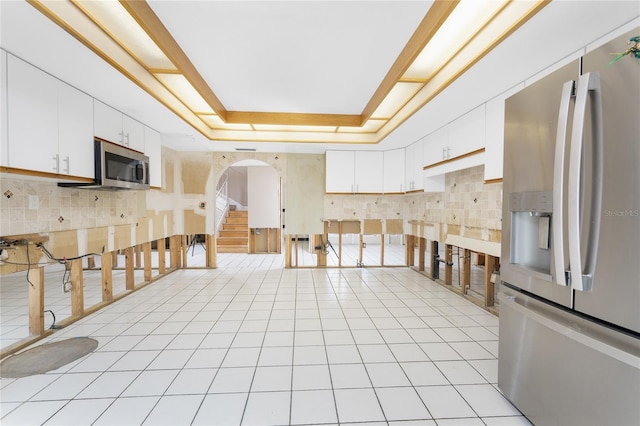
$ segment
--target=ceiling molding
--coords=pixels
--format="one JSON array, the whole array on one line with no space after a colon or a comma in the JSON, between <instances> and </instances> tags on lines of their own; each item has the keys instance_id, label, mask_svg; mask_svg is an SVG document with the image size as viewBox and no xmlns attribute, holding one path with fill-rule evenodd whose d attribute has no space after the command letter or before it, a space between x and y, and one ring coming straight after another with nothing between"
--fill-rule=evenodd
<instances>
[{"instance_id":1,"label":"ceiling molding","mask_svg":"<svg viewBox=\"0 0 640 426\"><path fill-rule=\"evenodd\" d=\"M275 125L297 125L320 126L361 126L361 115L333 114L290 113L262 112L228 111L226 123L246 124L244 123Z\"/></svg>"},{"instance_id":2,"label":"ceiling molding","mask_svg":"<svg viewBox=\"0 0 640 426\"><path fill-rule=\"evenodd\" d=\"M164 25L153 11L146 1L134 0L119 0L123 6L146 32L200 94L214 111L225 121L227 112L221 101L216 96Z\"/></svg>"},{"instance_id":3,"label":"ceiling molding","mask_svg":"<svg viewBox=\"0 0 640 426\"><path fill-rule=\"evenodd\" d=\"M362 118L361 124L364 124L373 114L378 107L424 48L454 9L458 6L459 0L436 0L418 26L416 30L390 69L361 114Z\"/></svg>"}]
</instances>

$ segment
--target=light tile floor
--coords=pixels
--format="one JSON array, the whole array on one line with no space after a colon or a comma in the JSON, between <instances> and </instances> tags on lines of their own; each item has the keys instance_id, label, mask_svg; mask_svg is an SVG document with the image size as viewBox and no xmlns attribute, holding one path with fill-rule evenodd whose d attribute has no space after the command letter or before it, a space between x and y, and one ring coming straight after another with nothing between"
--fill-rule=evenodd
<instances>
[{"instance_id":1,"label":"light tile floor","mask_svg":"<svg viewBox=\"0 0 640 426\"><path fill-rule=\"evenodd\" d=\"M530 423L497 390L498 318L408 268L324 269L282 269L282 255L241 255L221 257L218 270L180 270L52 335L42 343L78 336L90 336L100 341L97 351L56 371L20 379L0 379L0 424L94 425L276 425L299 424L420 425L526 425Z\"/></svg>"}]
</instances>

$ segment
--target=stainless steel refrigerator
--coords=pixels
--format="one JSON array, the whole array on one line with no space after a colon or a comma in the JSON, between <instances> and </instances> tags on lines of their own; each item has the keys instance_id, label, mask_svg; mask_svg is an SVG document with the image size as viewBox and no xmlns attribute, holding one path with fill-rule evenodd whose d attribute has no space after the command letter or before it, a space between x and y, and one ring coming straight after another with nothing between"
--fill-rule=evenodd
<instances>
[{"instance_id":1,"label":"stainless steel refrigerator","mask_svg":"<svg viewBox=\"0 0 640 426\"><path fill-rule=\"evenodd\" d=\"M629 38L640 35L639 27L572 62L506 100L504 161L499 360L498 388L536 425L640 425L640 59L628 55L611 64L615 54L627 50Z\"/></svg>"}]
</instances>

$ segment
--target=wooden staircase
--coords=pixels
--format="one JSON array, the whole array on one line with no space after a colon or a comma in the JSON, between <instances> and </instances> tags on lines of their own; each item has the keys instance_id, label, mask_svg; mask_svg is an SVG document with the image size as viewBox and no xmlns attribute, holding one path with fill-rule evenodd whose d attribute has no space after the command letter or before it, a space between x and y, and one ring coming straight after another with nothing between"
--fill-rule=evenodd
<instances>
[{"instance_id":1,"label":"wooden staircase","mask_svg":"<svg viewBox=\"0 0 640 426\"><path fill-rule=\"evenodd\" d=\"M217 253L248 253L248 212L246 211L230 210L219 232L219 235L217 239Z\"/></svg>"}]
</instances>

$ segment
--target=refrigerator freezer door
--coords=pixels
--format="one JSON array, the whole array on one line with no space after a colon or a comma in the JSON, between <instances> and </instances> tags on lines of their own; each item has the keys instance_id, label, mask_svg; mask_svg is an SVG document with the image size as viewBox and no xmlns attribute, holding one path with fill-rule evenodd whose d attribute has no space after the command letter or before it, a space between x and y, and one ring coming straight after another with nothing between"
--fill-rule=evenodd
<instances>
[{"instance_id":1,"label":"refrigerator freezer door","mask_svg":"<svg viewBox=\"0 0 640 426\"><path fill-rule=\"evenodd\" d=\"M610 65L606 65L612 60L612 53L624 51L631 36L640 35L640 27L586 55L583 59L583 72L599 72L602 91L603 127L603 172L602 206L598 252L591 291L575 291L575 309L579 311L640 334L640 200L640 85L640 60L629 55ZM585 129L588 133L591 125L587 124Z\"/></svg>"},{"instance_id":2,"label":"refrigerator freezer door","mask_svg":"<svg viewBox=\"0 0 640 426\"><path fill-rule=\"evenodd\" d=\"M566 152L563 167L558 167L555 163L558 122L564 122L570 128L573 115L573 101L562 100L567 88L566 83L578 78L579 64L576 60L505 100L505 130L502 243L501 279L520 288L567 307L572 306L572 292L568 286L558 285L565 282L564 277L558 277L553 258L557 257L555 240L560 234L566 242L566 234L563 226L556 227L565 218L561 208L556 215L555 199L550 213L537 211L528 212L517 204L517 200L543 197L553 193L555 180L565 185L568 160ZM549 249L540 248L541 225L550 230ZM568 257L561 253L564 265L568 265ZM556 169L560 169L559 176L553 176ZM568 84L570 94L572 85ZM540 220L541 216L549 218ZM566 200L566 195L561 196Z\"/></svg>"},{"instance_id":3,"label":"refrigerator freezer door","mask_svg":"<svg viewBox=\"0 0 640 426\"><path fill-rule=\"evenodd\" d=\"M498 385L505 395L535 425L640 425L640 406L637 399L640 394L640 350L636 339L619 333L611 334L606 328L522 295L503 286L500 296L500 331Z\"/></svg>"}]
</instances>

